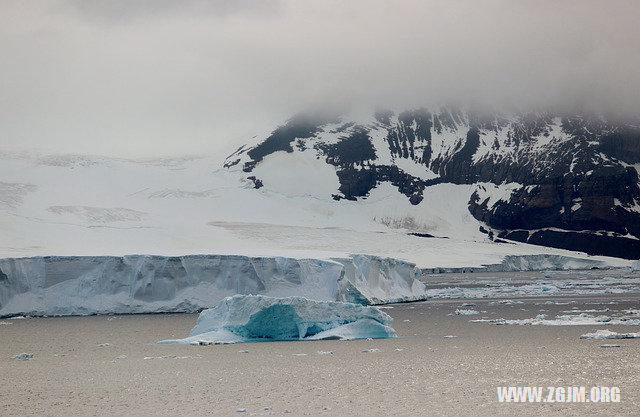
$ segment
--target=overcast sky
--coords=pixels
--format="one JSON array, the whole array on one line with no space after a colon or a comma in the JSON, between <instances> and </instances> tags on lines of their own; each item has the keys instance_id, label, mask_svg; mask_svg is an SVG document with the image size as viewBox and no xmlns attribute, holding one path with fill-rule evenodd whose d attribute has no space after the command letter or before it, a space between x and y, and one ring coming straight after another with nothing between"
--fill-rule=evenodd
<instances>
[{"instance_id":1,"label":"overcast sky","mask_svg":"<svg viewBox=\"0 0 640 417\"><path fill-rule=\"evenodd\" d=\"M312 106L351 103L405 107L455 101L483 104L573 108L578 106L633 115L640 115L640 1L525 1L503 0L473 1L297 0L39 0L0 0L0 150L15 149L102 154L137 157L226 151L237 144L247 142L256 133L268 131L300 109Z\"/></svg>"}]
</instances>

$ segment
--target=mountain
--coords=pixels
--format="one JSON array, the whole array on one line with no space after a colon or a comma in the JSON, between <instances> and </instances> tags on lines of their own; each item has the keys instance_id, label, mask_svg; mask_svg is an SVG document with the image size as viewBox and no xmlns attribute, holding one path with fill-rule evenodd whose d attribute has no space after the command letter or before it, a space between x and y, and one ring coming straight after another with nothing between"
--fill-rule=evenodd
<instances>
[{"instance_id":1,"label":"mountain","mask_svg":"<svg viewBox=\"0 0 640 417\"><path fill-rule=\"evenodd\" d=\"M256 143L244 145L226 159L224 166L228 171L240 173L254 188L324 199L347 200L363 203L375 193L379 196L386 193L395 202L387 204L392 212L374 219L388 226L402 228L421 236L435 235L440 231L426 220L434 203L453 213L466 209L477 221L478 231L497 242L513 241L629 259L640 259L640 122L634 124L600 116L579 114L531 113L484 113L443 106L433 111L422 108L399 112L380 110L361 116L314 114L299 114ZM397 217L393 205L402 206L401 198L407 200L416 216Z\"/></svg>"}]
</instances>

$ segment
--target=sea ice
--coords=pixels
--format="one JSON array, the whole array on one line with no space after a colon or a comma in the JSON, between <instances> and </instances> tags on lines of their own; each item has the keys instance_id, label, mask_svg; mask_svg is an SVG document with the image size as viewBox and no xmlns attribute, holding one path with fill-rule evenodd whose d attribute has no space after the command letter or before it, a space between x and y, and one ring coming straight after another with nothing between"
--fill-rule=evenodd
<instances>
[{"instance_id":1,"label":"sea ice","mask_svg":"<svg viewBox=\"0 0 640 417\"><path fill-rule=\"evenodd\" d=\"M471 309L456 309L454 313L456 315L475 315L479 314L479 311Z\"/></svg>"},{"instance_id":2,"label":"sea ice","mask_svg":"<svg viewBox=\"0 0 640 417\"><path fill-rule=\"evenodd\" d=\"M553 319L547 319L545 314L538 314L535 318L523 319L483 319L471 320L471 322L484 322L499 325L538 325L557 326L580 325L640 325L640 320L626 316L617 317L603 316L595 316L584 313L576 315L560 315Z\"/></svg>"},{"instance_id":3,"label":"sea ice","mask_svg":"<svg viewBox=\"0 0 640 417\"><path fill-rule=\"evenodd\" d=\"M27 353L23 353L13 356L13 359L24 360L29 360L33 358L34 356L33 354Z\"/></svg>"},{"instance_id":4,"label":"sea ice","mask_svg":"<svg viewBox=\"0 0 640 417\"><path fill-rule=\"evenodd\" d=\"M203 310L189 336L185 339L160 341L160 343L224 343L291 340L350 339L397 337L391 325L392 321L391 317L374 307L341 302L315 301L300 297L276 298L258 295L254 296L237 295L221 300L215 308Z\"/></svg>"},{"instance_id":5,"label":"sea ice","mask_svg":"<svg viewBox=\"0 0 640 417\"><path fill-rule=\"evenodd\" d=\"M598 330L592 333L587 333L580 336L581 339L623 339L640 338L640 332L620 333L615 332L608 330Z\"/></svg>"}]
</instances>

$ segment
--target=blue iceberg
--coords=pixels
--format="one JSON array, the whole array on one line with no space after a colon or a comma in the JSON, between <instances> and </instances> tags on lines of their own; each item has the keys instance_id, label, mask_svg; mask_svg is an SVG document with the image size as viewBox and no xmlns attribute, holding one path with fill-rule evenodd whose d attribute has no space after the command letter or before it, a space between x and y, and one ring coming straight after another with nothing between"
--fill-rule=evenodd
<instances>
[{"instance_id":1,"label":"blue iceberg","mask_svg":"<svg viewBox=\"0 0 640 417\"><path fill-rule=\"evenodd\" d=\"M159 343L216 344L246 342L303 340L383 338L396 337L396 333L391 326L392 318L375 307L342 302L322 301L315 301L302 297L291 297L279 298L257 295L236 295L222 300L213 308L205 310L201 313L188 338L175 340L166 340Z\"/></svg>"}]
</instances>

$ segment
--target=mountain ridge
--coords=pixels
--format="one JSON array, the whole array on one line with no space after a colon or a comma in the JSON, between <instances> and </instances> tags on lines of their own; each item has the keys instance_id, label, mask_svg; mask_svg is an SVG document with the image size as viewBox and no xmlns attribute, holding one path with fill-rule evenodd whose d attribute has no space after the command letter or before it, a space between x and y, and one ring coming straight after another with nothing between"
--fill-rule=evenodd
<instances>
[{"instance_id":1,"label":"mountain ridge","mask_svg":"<svg viewBox=\"0 0 640 417\"><path fill-rule=\"evenodd\" d=\"M319 160L334 168L339 184L331 198L357 201L366 199L372 190L388 182L416 206L429 197L429 188L438 184L476 185L467 205L472 216L484 224L488 236L603 255L635 259L640 257L640 195L638 174L640 155L640 129L637 124L610 120L601 116L569 115L547 113L481 114L453 108L441 108L434 112L421 108L396 113L389 110L378 110L365 121L350 120L347 116L299 114L277 128L268 136L253 146L244 145L226 159L224 167L230 170L241 170L256 188L273 186L256 172L265 159L279 152L291 158L310 152Z\"/></svg>"}]
</instances>

